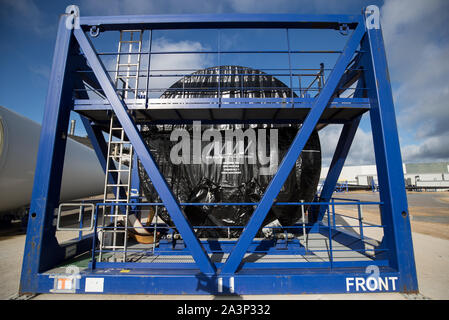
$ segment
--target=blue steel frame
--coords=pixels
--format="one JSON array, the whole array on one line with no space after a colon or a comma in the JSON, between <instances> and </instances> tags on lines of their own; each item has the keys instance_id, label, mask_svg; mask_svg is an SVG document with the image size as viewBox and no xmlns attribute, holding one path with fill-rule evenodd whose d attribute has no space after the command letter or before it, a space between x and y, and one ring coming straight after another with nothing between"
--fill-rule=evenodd
<instances>
[{"instance_id":1,"label":"blue steel frame","mask_svg":"<svg viewBox=\"0 0 449 320\"><path fill-rule=\"evenodd\" d=\"M366 278L365 269L348 261L334 266L312 269L286 268L280 263L266 269L242 267L242 260L272 205L312 132L321 121L323 113L337 100L336 93L348 66L359 48L364 53L355 68L362 70L354 97L345 101L368 101L379 182L382 224L384 228L384 238L380 247L386 250L388 264L380 267L380 276L396 281L387 291L416 292L418 288L400 151L391 89L381 28L367 28L365 15L195 15L79 17L80 28L66 28L66 20L74 18L65 13L60 19L39 148L20 286L20 293L50 292L54 285L54 279L46 272L76 254L87 252L96 241L92 236L75 243L75 251L57 243L53 222L54 210L58 205L65 146L65 139L70 111L77 110L72 91L79 81L74 75L80 67L93 70L95 78L85 80L103 91L108 103L99 107L114 112L125 132L196 264L195 269L153 269L137 268L121 273L121 264L111 265L107 273L93 266L80 274L80 285L74 292L85 293L86 278L102 278L104 282L102 293L221 294L306 293L330 293L351 292L347 286L348 278ZM309 112L282 162L235 246L224 264L218 266L211 261L205 244L197 238L181 207L159 170L130 113L132 107L117 95L116 90L103 64L86 34L94 25L103 31L136 29L259 28L300 28L337 29L344 25L353 31L326 83L318 96L310 100ZM316 201L321 204L310 232L321 232L324 227L331 236L332 230L323 225L322 221L362 116L358 116L344 125L322 192ZM105 170L105 143L100 127L81 117L102 166ZM245 108L245 105L227 106L220 103L217 108ZM77 54L81 48L85 58L84 65ZM93 105L86 105L83 110L99 110ZM291 99L289 106L294 107L295 99ZM246 99L246 107L251 103L251 99ZM274 108L283 108L284 106L274 104Z\"/></svg>"}]
</instances>

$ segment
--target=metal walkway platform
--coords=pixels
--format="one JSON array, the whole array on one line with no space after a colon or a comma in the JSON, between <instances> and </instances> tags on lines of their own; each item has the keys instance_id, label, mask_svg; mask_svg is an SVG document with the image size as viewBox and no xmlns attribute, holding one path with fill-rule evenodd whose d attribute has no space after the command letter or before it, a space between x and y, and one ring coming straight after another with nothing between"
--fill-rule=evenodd
<instances>
[{"instance_id":1,"label":"metal walkway platform","mask_svg":"<svg viewBox=\"0 0 449 320\"><path fill-rule=\"evenodd\" d=\"M172 101L178 99L154 99L145 106L145 100L127 101L128 109L136 112L136 123L173 124L191 123L193 121L200 121L205 124L212 123L299 123L304 121L316 99L310 98L293 98L293 103L288 99L275 98L269 99L239 99L184 99L180 101ZM356 99L336 98L323 113L317 128L321 129L323 124L334 123L344 124L358 117L369 110L369 99ZM112 108L108 101L91 101L75 100L75 110L96 122L107 124L110 119L110 112Z\"/></svg>"}]
</instances>

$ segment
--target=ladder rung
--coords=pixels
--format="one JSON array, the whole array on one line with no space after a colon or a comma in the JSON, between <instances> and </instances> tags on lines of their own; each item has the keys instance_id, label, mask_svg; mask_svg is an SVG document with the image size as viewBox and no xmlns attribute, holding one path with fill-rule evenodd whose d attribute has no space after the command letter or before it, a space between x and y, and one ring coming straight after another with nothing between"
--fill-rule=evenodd
<instances>
[{"instance_id":1,"label":"ladder rung","mask_svg":"<svg viewBox=\"0 0 449 320\"><path fill-rule=\"evenodd\" d=\"M109 155L109 157L114 158L118 158L123 159L121 158L125 159L123 158L129 158L129 156L125 154L121 155Z\"/></svg>"},{"instance_id":2,"label":"ladder rung","mask_svg":"<svg viewBox=\"0 0 449 320\"><path fill-rule=\"evenodd\" d=\"M122 43L139 43L142 41L138 40L122 40L118 42Z\"/></svg>"},{"instance_id":3,"label":"ladder rung","mask_svg":"<svg viewBox=\"0 0 449 320\"><path fill-rule=\"evenodd\" d=\"M125 217L128 215L124 214L106 214L103 216L108 217Z\"/></svg>"},{"instance_id":4,"label":"ladder rung","mask_svg":"<svg viewBox=\"0 0 449 320\"><path fill-rule=\"evenodd\" d=\"M131 64L125 63L127 64L120 64L116 65L119 67L124 66L137 66L140 64Z\"/></svg>"},{"instance_id":5,"label":"ladder rung","mask_svg":"<svg viewBox=\"0 0 449 320\"><path fill-rule=\"evenodd\" d=\"M129 169L111 169L109 170L107 171L109 172L129 172Z\"/></svg>"},{"instance_id":6,"label":"ladder rung","mask_svg":"<svg viewBox=\"0 0 449 320\"><path fill-rule=\"evenodd\" d=\"M115 203L120 204L120 202L128 202L128 199L106 199L105 202L117 202Z\"/></svg>"},{"instance_id":7,"label":"ladder rung","mask_svg":"<svg viewBox=\"0 0 449 320\"><path fill-rule=\"evenodd\" d=\"M117 186L115 187L119 186L117 187L126 186L127 188L128 184L108 184L105 186Z\"/></svg>"},{"instance_id":8,"label":"ladder rung","mask_svg":"<svg viewBox=\"0 0 449 320\"><path fill-rule=\"evenodd\" d=\"M118 207L120 204L127 203L128 201L128 199L108 199L104 201L112 204L109 205L115 205L115 203Z\"/></svg>"},{"instance_id":9,"label":"ladder rung","mask_svg":"<svg viewBox=\"0 0 449 320\"><path fill-rule=\"evenodd\" d=\"M128 141L111 141L111 144L130 144L130 142Z\"/></svg>"}]
</instances>

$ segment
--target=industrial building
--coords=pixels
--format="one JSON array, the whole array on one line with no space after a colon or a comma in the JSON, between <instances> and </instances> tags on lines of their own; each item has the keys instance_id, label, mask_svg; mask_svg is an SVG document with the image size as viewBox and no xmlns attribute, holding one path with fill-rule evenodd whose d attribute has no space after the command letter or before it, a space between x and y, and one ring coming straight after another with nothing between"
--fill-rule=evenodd
<instances>
[{"instance_id":1,"label":"industrial building","mask_svg":"<svg viewBox=\"0 0 449 320\"><path fill-rule=\"evenodd\" d=\"M421 189L445 191L449 190L449 162L438 162L434 163L403 163L402 167L407 187L416 187L417 190ZM339 183L346 183L350 185L371 186L373 182L378 185L377 171L375 165L361 165L357 166L346 166L343 168L339 178ZM328 172L329 168L325 167L322 169L320 178L323 182Z\"/></svg>"}]
</instances>

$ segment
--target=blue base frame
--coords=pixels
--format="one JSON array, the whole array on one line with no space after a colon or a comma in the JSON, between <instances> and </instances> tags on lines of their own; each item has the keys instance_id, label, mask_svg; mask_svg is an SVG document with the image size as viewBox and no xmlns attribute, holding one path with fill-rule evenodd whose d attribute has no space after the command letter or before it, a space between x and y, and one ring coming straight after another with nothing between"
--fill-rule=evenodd
<instances>
[{"instance_id":1,"label":"blue base frame","mask_svg":"<svg viewBox=\"0 0 449 320\"><path fill-rule=\"evenodd\" d=\"M20 293L57 292L57 280L69 276L45 273L73 256L87 251L92 238L68 246L57 243L53 221L54 208L58 208L66 138L62 133L67 131L70 111L75 110L87 116L88 112L106 108L114 113L119 121L195 262L195 270L185 266L176 269L171 266L163 269L143 268L122 269L127 264L98 265L80 272L70 292L80 293L147 294L268 294L370 292L361 288L373 288L375 283L380 284L382 291L416 292L418 288L399 143L391 87L380 25L371 22L377 17L371 5L363 15L214 15L94 17L81 17L71 14L62 15L60 20L41 134L24 255L20 287ZM261 28L347 29L353 31L326 83L317 97L308 101L306 118L298 119L302 126L260 201L254 204L256 209L226 261L221 265L213 264L208 255L208 249L196 236L181 207L158 168L129 111L126 101L120 97L86 33L94 26L106 30L140 29ZM319 123L333 123L322 118L336 100L339 86L351 82L352 73L344 72L353 61L359 82L352 101L370 115L379 181L381 217L384 235L380 248L386 251L382 258L370 263L381 267L376 277L368 273L370 266L345 261L331 264L301 267L278 263L268 269L252 266L240 268L243 258L311 134ZM359 124L361 114L345 121L335 121L344 125L323 189L315 204L319 204L310 232L318 232ZM105 93L109 105L83 104L73 100L73 92L82 82L75 72L80 69L93 71L92 77L81 79ZM83 121L101 164L105 168L105 142L101 132L101 123L82 117ZM261 102L256 99L246 99L242 104L224 106L213 102L210 108L244 108ZM283 103L274 103L272 108L287 108ZM302 103L293 99L287 105L295 109L295 103ZM72 28L68 28L68 21L77 21ZM77 99L86 99L86 95L78 94ZM182 108L190 109L188 104Z\"/></svg>"},{"instance_id":2,"label":"blue base frame","mask_svg":"<svg viewBox=\"0 0 449 320\"><path fill-rule=\"evenodd\" d=\"M175 294L216 295L275 294L297 294L352 293L387 292L402 292L400 285L400 273L387 267L380 267L381 280L369 280L369 275L357 268L344 267L346 268L335 268L333 273L329 273L329 268L315 269L313 273L306 269L257 270L244 271L232 276L208 276L195 269L170 270L164 269L136 269L123 273L122 269L112 268L105 270L99 270L91 272L82 272L78 282L80 286L70 293L103 294L162 294L166 295ZM48 274L38 274L38 287L36 293L58 292L54 290L54 279ZM104 279L103 286L94 291L86 290L86 282L88 278L99 279Z\"/></svg>"}]
</instances>

